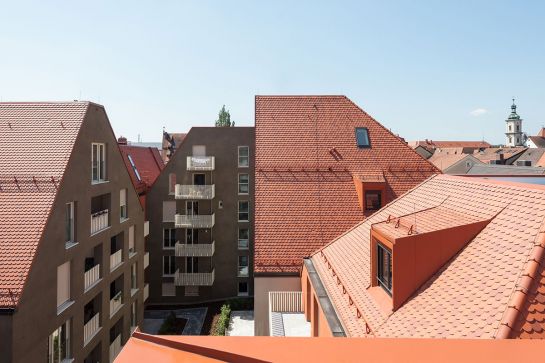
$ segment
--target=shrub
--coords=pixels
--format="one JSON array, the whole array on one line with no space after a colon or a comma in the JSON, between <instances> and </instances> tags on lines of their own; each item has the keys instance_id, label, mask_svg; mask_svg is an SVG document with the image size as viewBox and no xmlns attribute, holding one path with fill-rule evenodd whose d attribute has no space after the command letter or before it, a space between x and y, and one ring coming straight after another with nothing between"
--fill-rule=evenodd
<instances>
[{"instance_id":1,"label":"shrub","mask_svg":"<svg viewBox=\"0 0 545 363\"><path fill-rule=\"evenodd\" d=\"M224 336L228 326L230 317L231 309L229 305L230 304L225 304L221 307L221 311L215 327L214 335L217 335Z\"/></svg>"},{"instance_id":2,"label":"shrub","mask_svg":"<svg viewBox=\"0 0 545 363\"><path fill-rule=\"evenodd\" d=\"M158 331L158 335L168 335L181 334L182 330L185 325L185 320L176 317L175 313L172 310L164 321Z\"/></svg>"}]
</instances>

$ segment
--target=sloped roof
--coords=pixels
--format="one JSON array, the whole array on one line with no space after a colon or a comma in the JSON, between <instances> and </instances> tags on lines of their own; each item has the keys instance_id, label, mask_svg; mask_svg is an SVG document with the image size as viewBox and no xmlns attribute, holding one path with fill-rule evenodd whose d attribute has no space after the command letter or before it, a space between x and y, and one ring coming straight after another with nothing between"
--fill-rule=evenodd
<instances>
[{"instance_id":1,"label":"sloped roof","mask_svg":"<svg viewBox=\"0 0 545 363\"><path fill-rule=\"evenodd\" d=\"M545 153L545 148L528 148L517 158L515 162L526 160L527 161L531 161L533 167L534 166L538 166L537 164Z\"/></svg>"},{"instance_id":2,"label":"sloped roof","mask_svg":"<svg viewBox=\"0 0 545 363\"><path fill-rule=\"evenodd\" d=\"M518 166L510 165L499 165L479 164L475 164L468 170L467 175L480 176L498 176L521 175L545 175L545 168L535 167Z\"/></svg>"},{"instance_id":3,"label":"sloped roof","mask_svg":"<svg viewBox=\"0 0 545 363\"><path fill-rule=\"evenodd\" d=\"M415 147L420 146L433 149L438 148L471 148L475 149L484 148L488 148L492 146L489 143L483 140L484 141L445 141L423 140L416 141L410 141L409 144L410 146Z\"/></svg>"},{"instance_id":4,"label":"sloped roof","mask_svg":"<svg viewBox=\"0 0 545 363\"><path fill-rule=\"evenodd\" d=\"M387 183L387 199L391 200L413 187L432 174L439 171L345 96L256 96L256 143L255 226L255 273L284 272L298 272L301 267L301 259L364 218L364 214L360 208L353 178L354 174L382 174ZM368 127L371 148L357 148L355 136L355 127Z\"/></svg>"},{"instance_id":5,"label":"sloped roof","mask_svg":"<svg viewBox=\"0 0 545 363\"><path fill-rule=\"evenodd\" d=\"M444 171L462 160L468 158L475 159L476 162L481 162L475 158L471 155L467 154L452 154L434 153L428 160L436 166L440 170Z\"/></svg>"},{"instance_id":6,"label":"sloped roof","mask_svg":"<svg viewBox=\"0 0 545 363\"><path fill-rule=\"evenodd\" d=\"M514 160L516 156L523 153L526 149L526 147L500 147L498 148L488 148L481 151L475 151L472 155L484 163L488 163L493 160L500 160L502 154L505 161L510 159Z\"/></svg>"},{"instance_id":7,"label":"sloped roof","mask_svg":"<svg viewBox=\"0 0 545 363\"><path fill-rule=\"evenodd\" d=\"M69 102L65 103L0 103L0 282L0 307L12 307L16 306L52 205L56 195L57 188L61 180L89 104L88 102Z\"/></svg>"},{"instance_id":8,"label":"sloped roof","mask_svg":"<svg viewBox=\"0 0 545 363\"><path fill-rule=\"evenodd\" d=\"M506 329L511 337L522 336L521 329L528 334L543 331L545 319L544 303L545 297L545 285L539 284L530 287L526 279L535 264L533 260L543 244L545 211L545 187L527 184L510 183L444 175L438 175L431 178L378 212L314 254L312 260L348 335L354 336L444 338L487 338L504 337ZM384 311L367 290L370 285L370 230L372 224L386 220L389 215L404 215L439 205L471 218L492 219L481 232L413 294L411 298L395 312ZM526 299L532 306L520 314L513 313L520 309L521 290L530 291ZM357 318L356 309L361 312L362 318ZM520 320L517 328L514 322ZM534 324L530 329L527 324Z\"/></svg>"},{"instance_id":9,"label":"sloped roof","mask_svg":"<svg viewBox=\"0 0 545 363\"><path fill-rule=\"evenodd\" d=\"M138 194L145 193L152 185L163 169L165 165L157 149L153 147L143 147L128 145L119 145L122 156L134 186ZM131 158L134 164L134 169L130 160Z\"/></svg>"},{"instance_id":10,"label":"sloped roof","mask_svg":"<svg viewBox=\"0 0 545 363\"><path fill-rule=\"evenodd\" d=\"M545 148L545 137L541 136L529 136L528 139L529 139L539 148Z\"/></svg>"}]
</instances>

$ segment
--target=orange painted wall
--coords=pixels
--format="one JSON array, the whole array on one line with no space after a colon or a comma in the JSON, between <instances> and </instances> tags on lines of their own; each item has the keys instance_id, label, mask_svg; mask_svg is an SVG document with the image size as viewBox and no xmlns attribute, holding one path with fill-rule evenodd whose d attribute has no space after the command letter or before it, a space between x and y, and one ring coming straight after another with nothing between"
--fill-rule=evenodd
<instances>
[{"instance_id":1,"label":"orange painted wall","mask_svg":"<svg viewBox=\"0 0 545 363\"><path fill-rule=\"evenodd\" d=\"M315 337L332 337L331 329L330 328L317 296L308 276L308 273L304 264L301 277L301 283L303 295L303 300L305 316L311 323L311 335ZM311 290L307 290L309 286Z\"/></svg>"}]
</instances>

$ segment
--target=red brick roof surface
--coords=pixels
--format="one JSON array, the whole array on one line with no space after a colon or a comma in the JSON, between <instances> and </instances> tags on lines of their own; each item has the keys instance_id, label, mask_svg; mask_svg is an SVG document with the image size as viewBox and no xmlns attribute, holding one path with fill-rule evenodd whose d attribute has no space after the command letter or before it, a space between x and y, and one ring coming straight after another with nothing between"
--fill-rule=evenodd
<instances>
[{"instance_id":1,"label":"red brick roof surface","mask_svg":"<svg viewBox=\"0 0 545 363\"><path fill-rule=\"evenodd\" d=\"M56 186L59 185L88 106L87 102L71 102L67 103L0 103L0 284L0 307L12 307L16 306L43 230L56 194Z\"/></svg>"},{"instance_id":2,"label":"red brick roof surface","mask_svg":"<svg viewBox=\"0 0 545 363\"><path fill-rule=\"evenodd\" d=\"M151 186L159 175L165 165L157 148L149 147L144 147L125 145L119 145L122 156L134 186L138 194L145 193ZM137 170L141 180L138 180L137 176L128 158L129 154L133 161Z\"/></svg>"},{"instance_id":3,"label":"red brick roof surface","mask_svg":"<svg viewBox=\"0 0 545 363\"><path fill-rule=\"evenodd\" d=\"M438 170L351 101L346 96L256 96L256 145L255 230L255 273L296 272L300 270L302 259L365 217L359 206L353 175L382 174L387 183L387 199L392 200L416 185ZM371 148L358 148L355 139L355 127L368 127Z\"/></svg>"},{"instance_id":4,"label":"red brick roof surface","mask_svg":"<svg viewBox=\"0 0 545 363\"><path fill-rule=\"evenodd\" d=\"M545 276L542 266L531 279L536 263L544 264L545 210L545 187L527 184L519 184L443 175L437 175L390 204L313 255L312 260L316 268L348 336L459 338L541 337L545 327ZM370 284L370 230L372 224L385 221L390 216L400 216L439 206L464 216L449 215L457 222L466 223L466 218L480 220L491 219L484 229L422 286L395 312L384 310L368 291ZM357 310L361 311L361 318L357 318Z\"/></svg>"}]
</instances>

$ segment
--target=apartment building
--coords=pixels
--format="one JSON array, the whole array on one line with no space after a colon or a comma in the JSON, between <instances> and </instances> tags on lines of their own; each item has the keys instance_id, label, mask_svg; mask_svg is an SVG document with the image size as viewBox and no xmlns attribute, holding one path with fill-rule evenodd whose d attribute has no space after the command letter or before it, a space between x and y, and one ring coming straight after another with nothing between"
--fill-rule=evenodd
<instances>
[{"instance_id":1,"label":"apartment building","mask_svg":"<svg viewBox=\"0 0 545 363\"><path fill-rule=\"evenodd\" d=\"M252 270L254 190L253 184L254 166L253 158L255 137L253 127L194 127L187 134L147 194L146 208L150 223L150 233L147 248L150 254L150 266L145 277L150 283L149 304L183 304L225 299L240 296L251 296L253 292Z\"/></svg>"},{"instance_id":2,"label":"apartment building","mask_svg":"<svg viewBox=\"0 0 545 363\"><path fill-rule=\"evenodd\" d=\"M301 291L300 276L303 258L310 254L429 177L440 171L345 96L256 96L255 122L256 130L256 169L255 256L254 273L255 279L254 310L256 335L269 335L270 291Z\"/></svg>"},{"instance_id":3,"label":"apartment building","mask_svg":"<svg viewBox=\"0 0 545 363\"><path fill-rule=\"evenodd\" d=\"M67 102L63 103L0 103L0 279L0 362L107 362L112 360L142 320L144 295L144 238L147 229L142 208L125 167L104 107L90 102Z\"/></svg>"}]
</instances>

